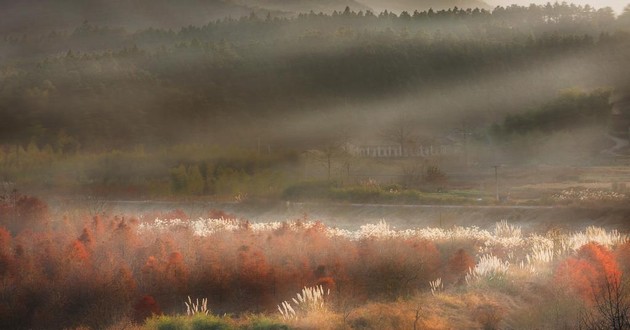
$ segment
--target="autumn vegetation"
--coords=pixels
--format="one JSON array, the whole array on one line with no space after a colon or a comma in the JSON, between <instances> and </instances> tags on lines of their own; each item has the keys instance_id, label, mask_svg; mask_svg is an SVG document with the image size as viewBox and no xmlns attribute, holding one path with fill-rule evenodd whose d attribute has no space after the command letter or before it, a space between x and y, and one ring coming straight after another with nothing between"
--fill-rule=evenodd
<instances>
[{"instance_id":1,"label":"autumn vegetation","mask_svg":"<svg viewBox=\"0 0 630 330\"><path fill-rule=\"evenodd\" d=\"M548 234L523 237L520 228L504 223L498 224L493 233L473 228L396 230L384 224L362 226L358 233L336 229L307 219L265 224L251 223L218 211L207 212L208 219L188 219L184 212L127 216L102 214L91 216L78 210L66 210L53 214L38 198L14 194L3 199L0 210L0 327L16 329L41 328L114 328L122 326L157 328L168 325L196 329L195 324L214 324L219 328L319 328L342 329L391 328L424 328L528 326L549 324L583 326L621 322L617 329L627 329L629 299L625 274L630 267L630 243L624 235L592 228L583 233ZM296 317L283 318L277 309L281 301L288 301L305 287L321 287L326 294L320 308L302 310ZM207 315L185 315L187 297L207 298ZM546 261L536 249L555 240L551 248L552 260ZM622 307L608 311L604 308L611 300ZM505 263L506 270L492 269L492 262ZM557 308L557 314L549 315L542 305Z\"/></svg>"},{"instance_id":2,"label":"autumn vegetation","mask_svg":"<svg viewBox=\"0 0 630 330\"><path fill-rule=\"evenodd\" d=\"M513 219L531 219L548 210L595 219L587 224L604 225L628 218L628 87L630 48L630 6L617 16L611 9L560 3L509 7L374 12L363 6L328 13L296 11L312 1L264 1L269 7L254 6L261 1L68 1L41 3L26 1L0 3L3 18L0 22L0 329L630 329L630 233L562 220L544 227L535 222L510 223L504 220L486 228L443 225L441 209L458 208L458 216L473 210L515 210ZM342 229L342 221L310 219L308 215L259 223L219 210L204 209L207 202L242 206L273 205L292 215L304 205L330 206L368 204L381 210L420 209L408 204L439 211L439 227L396 229L385 220L372 224L358 218ZM164 205L203 205L198 210L120 211L103 206L142 201ZM390 154L368 155L360 150L373 141ZM295 2L294 14L278 12L283 2ZM239 18L219 16L226 11L245 15ZM325 7L356 1L332 0Z\"/></svg>"}]
</instances>

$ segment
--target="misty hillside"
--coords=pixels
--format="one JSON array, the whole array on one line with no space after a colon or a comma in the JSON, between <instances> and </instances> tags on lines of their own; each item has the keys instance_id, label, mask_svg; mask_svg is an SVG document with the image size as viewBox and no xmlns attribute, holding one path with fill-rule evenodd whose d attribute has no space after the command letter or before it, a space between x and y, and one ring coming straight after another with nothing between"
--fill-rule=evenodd
<instances>
[{"instance_id":1,"label":"misty hillside","mask_svg":"<svg viewBox=\"0 0 630 330\"><path fill-rule=\"evenodd\" d=\"M208 24L208 22L229 17L237 19L252 14L262 17L269 15L276 17L290 17L299 13L320 12L329 14L335 11L341 12L347 7L355 11L402 11L427 10L431 7L435 10L455 7L464 8L488 8L487 4L478 0L401 0L384 2L379 0L210 0L183 0L179 1L165 0L132 0L128 1L116 0L109 1L99 0L67 0L57 1L25 0L23 1L0 1L0 32L5 33L22 33L72 29L86 20L93 24L127 28L131 30L151 27L158 28L179 28L183 26Z\"/></svg>"},{"instance_id":2,"label":"misty hillside","mask_svg":"<svg viewBox=\"0 0 630 330\"><path fill-rule=\"evenodd\" d=\"M24 1L1 1L0 6L1 18L0 27L3 33L11 32L15 33L56 29L61 30L73 28L85 20L95 24L124 27L130 29L153 27L170 28L178 28L182 26L205 24L210 21L230 16L237 17L246 16L253 12L264 16L270 11L260 8L254 8L228 0L184 0L180 1L158 0L133 0L127 1L115 0L111 1L93 0L74 0L52 1L26 0Z\"/></svg>"},{"instance_id":3,"label":"misty hillside","mask_svg":"<svg viewBox=\"0 0 630 330\"><path fill-rule=\"evenodd\" d=\"M84 22L68 33L50 33L36 37L6 37L0 41L0 112L1 142L46 145L61 139L81 149L123 148L135 144L165 144L190 141L251 145L258 137L266 143L302 147L342 132L350 137L371 138L388 125L395 125L402 117L425 135L440 134L466 123L480 129L503 121L506 115L536 110L567 89L609 88L627 66L630 38L626 15L616 19L609 12L557 4L548 10L544 7L515 7L486 10L459 10L418 12L412 16L382 15L351 11L330 15L308 14L289 19L254 16L171 30L157 28L131 32Z\"/></svg>"},{"instance_id":4,"label":"misty hillside","mask_svg":"<svg viewBox=\"0 0 630 330\"><path fill-rule=\"evenodd\" d=\"M7 33L39 32L47 29L63 30L73 28L85 20L93 24L123 27L131 30L150 27L163 28L178 28L191 25L203 25L211 21L229 17L238 18L252 14L264 17L270 14L274 16L283 16L312 11L330 13L335 10L341 11L347 6L357 10L365 10L369 8L352 0L182 0L178 1L166 0L140 0L120 1L87 0L83 1L73 0L54 1L27 0L23 1L0 1L0 31Z\"/></svg>"}]
</instances>

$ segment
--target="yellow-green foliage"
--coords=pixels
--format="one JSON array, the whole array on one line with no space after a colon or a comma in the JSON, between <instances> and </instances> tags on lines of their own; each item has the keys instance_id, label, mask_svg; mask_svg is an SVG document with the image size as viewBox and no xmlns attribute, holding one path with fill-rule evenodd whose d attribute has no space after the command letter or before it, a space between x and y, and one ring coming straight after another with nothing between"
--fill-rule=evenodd
<instances>
[{"instance_id":1,"label":"yellow-green foliage","mask_svg":"<svg viewBox=\"0 0 630 330\"><path fill-rule=\"evenodd\" d=\"M202 193L204 189L205 183L198 166L195 165L187 167L182 164L175 168L170 171L172 183L173 192L184 193L191 195L198 195Z\"/></svg>"},{"instance_id":2,"label":"yellow-green foliage","mask_svg":"<svg viewBox=\"0 0 630 330\"><path fill-rule=\"evenodd\" d=\"M280 322L275 318L264 315L251 315L246 318L246 324L242 325L241 329L254 330L288 330L291 328L285 324Z\"/></svg>"},{"instance_id":3,"label":"yellow-green foliage","mask_svg":"<svg viewBox=\"0 0 630 330\"><path fill-rule=\"evenodd\" d=\"M188 325L185 319L181 317L175 316L167 316L157 316L150 319L146 322L145 327L146 329L167 330L184 330L191 329L186 325Z\"/></svg>"},{"instance_id":4,"label":"yellow-green foliage","mask_svg":"<svg viewBox=\"0 0 630 330\"><path fill-rule=\"evenodd\" d=\"M197 314L193 316L156 316L147 320L142 329L151 330L224 330L289 330L289 326L280 322L275 318L262 315L254 315L248 316L239 321L228 316L221 317L214 315Z\"/></svg>"}]
</instances>

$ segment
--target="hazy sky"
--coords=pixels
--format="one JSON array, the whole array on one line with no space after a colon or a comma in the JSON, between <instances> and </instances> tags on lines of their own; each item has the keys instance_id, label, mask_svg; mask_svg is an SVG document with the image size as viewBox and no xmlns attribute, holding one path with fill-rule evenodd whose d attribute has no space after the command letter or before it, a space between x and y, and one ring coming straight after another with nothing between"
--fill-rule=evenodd
<instances>
[{"instance_id":1,"label":"hazy sky","mask_svg":"<svg viewBox=\"0 0 630 330\"><path fill-rule=\"evenodd\" d=\"M630 0L571 0L565 2L578 4L582 5L589 4L596 8L600 8L610 6L618 14L622 13L624 7L630 3ZM548 2L554 3L556 0L486 0L487 3L493 6L501 5L504 6L512 4L528 5L532 3L541 4L545 4Z\"/></svg>"}]
</instances>

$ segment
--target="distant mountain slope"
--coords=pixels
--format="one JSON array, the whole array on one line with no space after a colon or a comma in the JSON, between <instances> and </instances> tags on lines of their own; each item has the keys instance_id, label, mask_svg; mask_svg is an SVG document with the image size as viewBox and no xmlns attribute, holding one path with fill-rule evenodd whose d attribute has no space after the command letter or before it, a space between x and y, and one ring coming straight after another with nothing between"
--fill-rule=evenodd
<instances>
[{"instance_id":1,"label":"distant mountain slope","mask_svg":"<svg viewBox=\"0 0 630 330\"><path fill-rule=\"evenodd\" d=\"M492 7L485 2L480 0L390 0L358 0L362 3L372 8L377 12L385 10L397 12L405 11L412 12L415 10L421 11L431 9L436 10L447 9L455 7L462 8L482 8L489 9Z\"/></svg>"},{"instance_id":2,"label":"distant mountain slope","mask_svg":"<svg viewBox=\"0 0 630 330\"><path fill-rule=\"evenodd\" d=\"M73 29L86 20L92 24L124 27L132 30L146 27L177 28L190 25L202 25L211 21L227 17L238 18L255 13L261 18L270 13L275 16L290 15L294 13L312 11L329 13L335 10L342 11L347 5L354 10L367 10L366 6L353 0L57 0L53 1L41 0L22 0L18 1L0 0L0 33L42 32L53 30Z\"/></svg>"},{"instance_id":3,"label":"distant mountain slope","mask_svg":"<svg viewBox=\"0 0 630 330\"><path fill-rule=\"evenodd\" d=\"M176 28L181 26L206 24L207 22L229 16L237 18L255 12L264 11L235 3L229 0L79 0L58 0L54 1L38 0L28 0L14 1L2 0L0 4L0 28L2 32L24 32L57 29L71 29L79 25L86 20L93 24L100 25L120 26L132 29L151 27Z\"/></svg>"}]
</instances>

